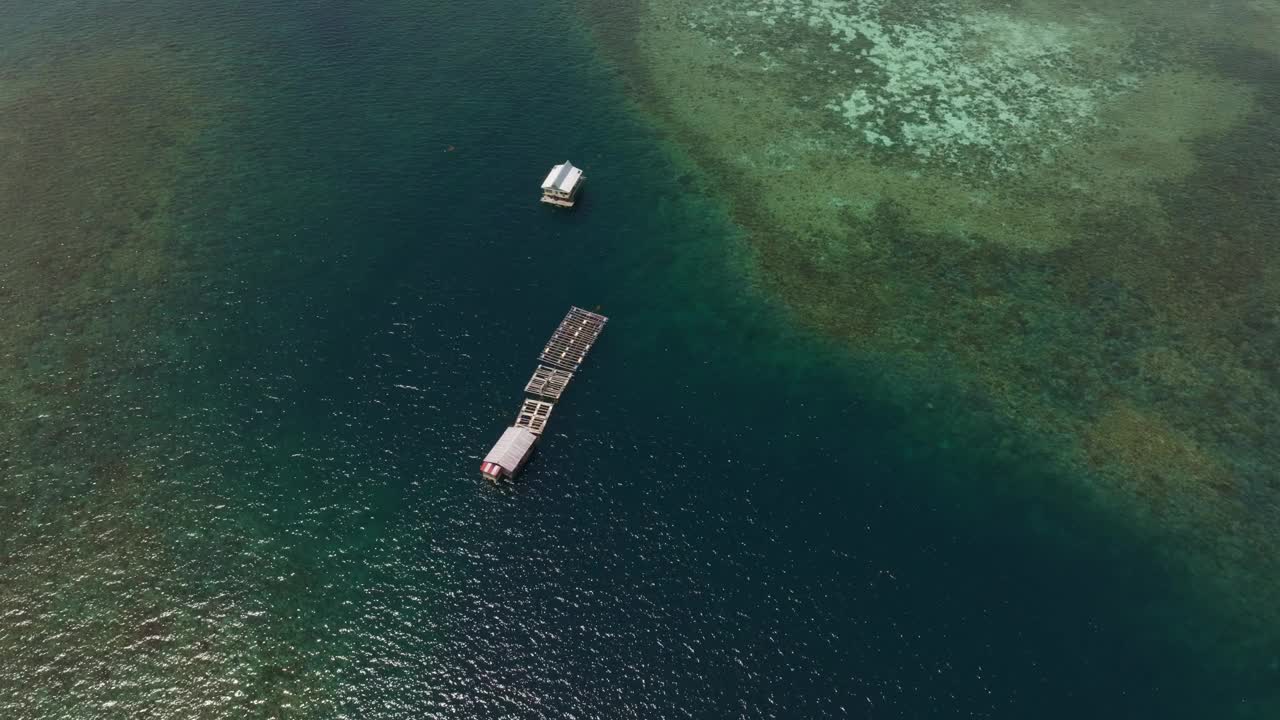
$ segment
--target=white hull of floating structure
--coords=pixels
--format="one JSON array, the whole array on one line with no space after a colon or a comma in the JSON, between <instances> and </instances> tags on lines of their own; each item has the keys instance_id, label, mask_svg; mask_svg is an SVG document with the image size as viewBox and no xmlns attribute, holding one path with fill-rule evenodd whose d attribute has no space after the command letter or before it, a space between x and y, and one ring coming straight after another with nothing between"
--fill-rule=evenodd
<instances>
[{"instance_id":1,"label":"white hull of floating structure","mask_svg":"<svg viewBox=\"0 0 1280 720\"><path fill-rule=\"evenodd\" d=\"M572 165L568 160L564 163L554 166L548 174L541 185L542 193L541 202L559 207L572 208L576 201L576 196L586 178L581 169Z\"/></svg>"},{"instance_id":2,"label":"white hull of floating structure","mask_svg":"<svg viewBox=\"0 0 1280 720\"><path fill-rule=\"evenodd\" d=\"M570 208L575 206L576 199L562 199L545 195L541 197L541 202L559 207Z\"/></svg>"}]
</instances>

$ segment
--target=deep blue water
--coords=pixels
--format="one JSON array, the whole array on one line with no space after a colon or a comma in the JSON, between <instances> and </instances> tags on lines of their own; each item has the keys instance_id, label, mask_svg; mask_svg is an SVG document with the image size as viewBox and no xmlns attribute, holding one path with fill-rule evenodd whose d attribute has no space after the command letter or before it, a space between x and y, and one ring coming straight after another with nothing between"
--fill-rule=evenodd
<instances>
[{"instance_id":1,"label":"deep blue water","mask_svg":"<svg viewBox=\"0 0 1280 720\"><path fill-rule=\"evenodd\" d=\"M187 262L176 299L122 324L168 349L164 365L110 380L120 407L138 407L140 419L108 437L104 415L79 417L89 435L142 466L138 505L86 510L148 528L148 563L134 564L132 545L74 565L106 576L120 563L138 582L85 603L48 608L25 588L7 593L5 613L31 606L35 622L0 635L11 662L0 675L0 705L9 717L686 717L1043 718L1222 717L1249 694L1210 658L1189 656L1178 638L1201 619L1143 551L1142 540L1047 469L1042 454L947 388L887 388L883 375L804 334L744 280L745 253L716 197L630 103L568 2L421 2L99 3L95 14L70 2L59 12L19 0L21 58L39 55L40 34L83 38L83 53L105 43L176 44L174 71L215 78L219 110L190 151L177 187L178 252ZM570 304L599 308L612 319L600 343L554 415L539 453L516 485L497 489L479 479L478 461L512 417L541 344ZM549 165L567 158L588 169L584 202L571 214L539 206L536 186ZM9 546L53 545L63 557L88 556L86 534L31 526L0 528ZM33 470L42 482L12 496L49 512L51 489L74 475L74 452L64 468ZM49 577L46 590L75 596L83 579L19 556L5 572ZM116 617L137 618L141 643L115 633Z\"/></svg>"}]
</instances>

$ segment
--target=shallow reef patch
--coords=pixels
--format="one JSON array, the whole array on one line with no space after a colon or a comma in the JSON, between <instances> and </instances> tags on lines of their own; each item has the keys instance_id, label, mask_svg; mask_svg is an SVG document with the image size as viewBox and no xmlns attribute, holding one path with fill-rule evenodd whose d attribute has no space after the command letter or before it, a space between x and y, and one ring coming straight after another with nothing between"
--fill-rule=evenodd
<instances>
[{"instance_id":1,"label":"shallow reef patch","mask_svg":"<svg viewBox=\"0 0 1280 720\"><path fill-rule=\"evenodd\" d=\"M1280 544L1280 448L1273 441L1280 404L1275 357L1280 355L1280 274L1268 262L1280 213L1280 136L1271 119L1280 111L1280 57L1260 34L1280 35L1274 3L1237 1L1213 8L1198 4L1018 3L797 0L643 0L634 41L618 50L646 107L680 138L732 202L736 219L749 233L754 282L781 300L801 321L865 358L882 358L898 378L927 384L943 376L1033 437L1056 448L1056 461L1107 504L1159 537L1164 561L1186 574L1189 594L1202 593L1224 614L1218 636L1204 630L1193 642L1240 650L1241 676L1261 677L1277 645L1280 561L1262 549Z\"/></svg>"}]
</instances>

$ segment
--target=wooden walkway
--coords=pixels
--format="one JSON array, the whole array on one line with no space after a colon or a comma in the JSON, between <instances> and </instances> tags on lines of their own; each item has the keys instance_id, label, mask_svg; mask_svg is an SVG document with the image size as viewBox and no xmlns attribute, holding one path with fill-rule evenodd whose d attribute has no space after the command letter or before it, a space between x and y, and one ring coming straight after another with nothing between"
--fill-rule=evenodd
<instances>
[{"instance_id":1,"label":"wooden walkway","mask_svg":"<svg viewBox=\"0 0 1280 720\"><path fill-rule=\"evenodd\" d=\"M526 428L535 435L541 436L554 405L551 403L530 398L526 398L518 414L515 426Z\"/></svg>"},{"instance_id":2,"label":"wooden walkway","mask_svg":"<svg viewBox=\"0 0 1280 720\"><path fill-rule=\"evenodd\" d=\"M608 318L573 306L562 321L545 347L539 359L541 362L572 373L577 371L602 331Z\"/></svg>"},{"instance_id":3,"label":"wooden walkway","mask_svg":"<svg viewBox=\"0 0 1280 720\"><path fill-rule=\"evenodd\" d=\"M539 364L532 377L524 388L527 394L534 395L552 401L558 400L573 377L573 373Z\"/></svg>"}]
</instances>

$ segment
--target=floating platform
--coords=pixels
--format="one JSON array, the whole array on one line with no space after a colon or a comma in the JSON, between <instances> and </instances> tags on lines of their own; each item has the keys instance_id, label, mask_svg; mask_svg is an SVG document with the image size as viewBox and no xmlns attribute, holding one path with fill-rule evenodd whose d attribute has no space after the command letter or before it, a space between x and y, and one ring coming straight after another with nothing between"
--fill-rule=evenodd
<instances>
[{"instance_id":1,"label":"floating platform","mask_svg":"<svg viewBox=\"0 0 1280 720\"><path fill-rule=\"evenodd\" d=\"M482 461L481 470L483 476L495 482L513 478L526 464L543 432L554 408L600 335L609 318L577 307L571 307L540 355L540 361L525 388L525 397L513 425L507 428L499 440Z\"/></svg>"},{"instance_id":2,"label":"floating platform","mask_svg":"<svg viewBox=\"0 0 1280 720\"><path fill-rule=\"evenodd\" d=\"M573 307L553 334L539 358L540 362L572 373L576 372L602 331L608 318L579 308Z\"/></svg>"},{"instance_id":3,"label":"floating platform","mask_svg":"<svg viewBox=\"0 0 1280 720\"><path fill-rule=\"evenodd\" d=\"M539 364L532 377L525 387L525 393L531 395L547 399L553 402L558 400L572 378L574 373Z\"/></svg>"},{"instance_id":4,"label":"floating platform","mask_svg":"<svg viewBox=\"0 0 1280 720\"><path fill-rule=\"evenodd\" d=\"M525 428L535 435L541 435L554 407L553 403L527 398L524 402L517 416L515 426Z\"/></svg>"}]
</instances>

